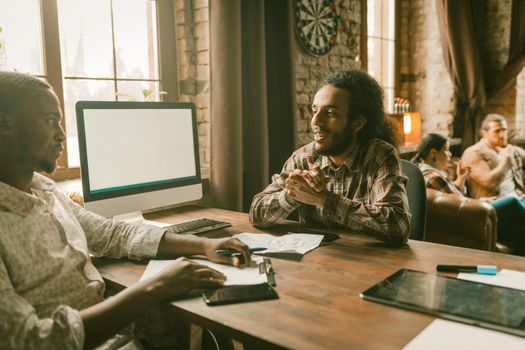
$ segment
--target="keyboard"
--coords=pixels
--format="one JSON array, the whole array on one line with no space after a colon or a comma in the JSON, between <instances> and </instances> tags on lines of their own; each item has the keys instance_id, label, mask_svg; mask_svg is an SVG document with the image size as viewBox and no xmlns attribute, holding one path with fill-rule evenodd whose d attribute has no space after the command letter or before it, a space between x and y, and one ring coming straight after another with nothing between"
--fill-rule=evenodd
<instances>
[{"instance_id":1,"label":"keyboard","mask_svg":"<svg viewBox=\"0 0 525 350\"><path fill-rule=\"evenodd\" d=\"M205 218L184 222L165 227L165 229L172 233L181 234L195 234L209 231L227 227L232 226L230 223L206 218Z\"/></svg>"}]
</instances>

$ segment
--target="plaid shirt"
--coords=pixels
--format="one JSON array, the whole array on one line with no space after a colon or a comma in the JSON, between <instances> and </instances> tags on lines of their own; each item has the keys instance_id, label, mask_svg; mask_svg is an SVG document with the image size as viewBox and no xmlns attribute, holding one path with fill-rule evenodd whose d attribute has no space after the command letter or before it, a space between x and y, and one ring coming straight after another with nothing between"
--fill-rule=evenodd
<instances>
[{"instance_id":1,"label":"plaid shirt","mask_svg":"<svg viewBox=\"0 0 525 350\"><path fill-rule=\"evenodd\" d=\"M425 179L426 187L429 188L434 189L441 192L448 193L456 194L464 196L464 193L445 177L442 172L435 168L425 163L420 163L418 165Z\"/></svg>"},{"instance_id":2,"label":"plaid shirt","mask_svg":"<svg viewBox=\"0 0 525 350\"><path fill-rule=\"evenodd\" d=\"M347 159L343 165L336 169L328 157L315 153L313 142L295 151L285 164L280 174L275 174L272 178L272 183L254 197L250 211L250 220L254 225L265 226L286 218L291 212L298 210L301 222L314 223L364 232L390 244L400 245L408 241L410 214L406 192L407 179L402 172L400 160L397 151L390 145L378 139L372 139L363 147L358 147ZM313 165L319 166L325 175L330 177L327 186L329 195L324 208L304 204L286 196L285 181L294 169L309 170L308 157L314 157Z\"/></svg>"}]
</instances>

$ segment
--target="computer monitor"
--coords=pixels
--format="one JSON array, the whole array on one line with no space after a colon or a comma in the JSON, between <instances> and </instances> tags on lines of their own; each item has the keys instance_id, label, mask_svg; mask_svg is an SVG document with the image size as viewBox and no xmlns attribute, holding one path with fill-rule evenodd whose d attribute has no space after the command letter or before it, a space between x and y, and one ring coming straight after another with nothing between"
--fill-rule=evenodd
<instances>
[{"instance_id":1,"label":"computer monitor","mask_svg":"<svg viewBox=\"0 0 525 350\"><path fill-rule=\"evenodd\" d=\"M98 101L80 101L76 103L78 135L83 192L85 208L107 217L121 216L135 222L142 219L142 211L200 199L202 195L197 126L194 103L158 102L120 102ZM129 213L133 213L134 219L129 219Z\"/></svg>"}]
</instances>

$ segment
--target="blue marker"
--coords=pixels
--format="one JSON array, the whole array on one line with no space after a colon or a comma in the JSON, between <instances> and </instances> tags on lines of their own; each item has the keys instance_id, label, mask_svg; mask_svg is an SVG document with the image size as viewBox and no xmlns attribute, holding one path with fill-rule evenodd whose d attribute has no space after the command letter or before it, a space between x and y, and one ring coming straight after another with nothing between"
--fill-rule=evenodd
<instances>
[{"instance_id":1,"label":"blue marker","mask_svg":"<svg viewBox=\"0 0 525 350\"><path fill-rule=\"evenodd\" d=\"M215 251L216 253L217 254L223 256L231 256L238 255L242 254L239 251L231 249L220 249ZM249 250L251 253L263 251L267 249L268 248L262 247L257 247L253 248L249 248Z\"/></svg>"},{"instance_id":2,"label":"blue marker","mask_svg":"<svg viewBox=\"0 0 525 350\"><path fill-rule=\"evenodd\" d=\"M497 267L492 265L475 265L471 266L459 265L437 265L437 271L442 272L461 272L476 273L486 275L497 275Z\"/></svg>"}]
</instances>

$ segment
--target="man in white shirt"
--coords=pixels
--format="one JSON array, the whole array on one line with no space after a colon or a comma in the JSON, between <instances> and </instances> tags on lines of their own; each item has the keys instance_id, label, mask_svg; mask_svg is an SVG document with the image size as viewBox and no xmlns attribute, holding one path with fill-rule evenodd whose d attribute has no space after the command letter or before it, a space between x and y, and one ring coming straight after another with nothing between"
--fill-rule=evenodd
<instances>
[{"instance_id":1,"label":"man in white shirt","mask_svg":"<svg viewBox=\"0 0 525 350\"><path fill-rule=\"evenodd\" d=\"M205 255L212 261L239 265L239 259L218 256L215 251L220 248L237 249L248 262L251 254L243 243L233 238L213 239L179 236L151 226L134 226L105 219L80 207L55 188L55 182L35 172L44 171L50 174L54 169L66 138L60 123L62 115L57 97L48 83L31 76L13 72L0 72L0 349L81 349L85 347L120 348L132 349L141 347L129 332L121 332L140 314L164 300L185 294L194 290L221 286L225 278L221 273L181 257L158 275L139 283L108 299L103 299L105 285L99 273L92 263L89 255L132 258L179 256L197 254Z\"/></svg>"}]
</instances>

